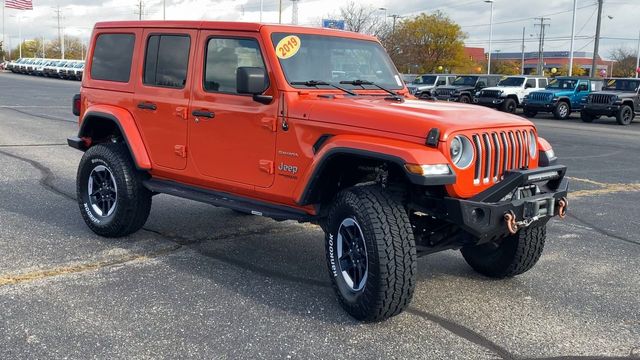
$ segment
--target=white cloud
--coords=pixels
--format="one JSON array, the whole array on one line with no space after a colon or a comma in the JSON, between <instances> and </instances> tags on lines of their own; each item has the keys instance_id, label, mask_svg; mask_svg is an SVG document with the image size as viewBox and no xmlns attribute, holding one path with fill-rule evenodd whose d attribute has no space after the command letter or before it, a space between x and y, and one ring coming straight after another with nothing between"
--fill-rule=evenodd
<instances>
[{"instance_id":1,"label":"white cloud","mask_svg":"<svg viewBox=\"0 0 640 360\"><path fill-rule=\"evenodd\" d=\"M137 20L137 0L34 0L34 11L6 10L6 26L7 41L15 46L18 42L18 13L22 18L22 34L25 39L43 36L47 39L54 39L57 35L56 5L60 4L64 16L63 23L67 34L87 39L95 22L115 20ZM537 43L533 17L549 14L551 27L547 29L546 50L567 50L569 46L568 36L571 32L571 11L574 0L494 0L494 48L504 52L519 51L522 26L526 26L527 51L537 51ZM482 0L407 0L403 1L379 0L370 1L356 0L356 2L379 8L387 8L387 14L396 14L408 16L422 12L443 11L460 24L468 35L469 45L487 47L489 35L489 5ZM259 21L260 0L167 0L167 19L200 20ZM615 47L624 46L635 49L640 28L637 18L640 8L640 0L606 0L602 28L601 54L605 56ZM576 43L576 50L593 51L592 37L595 31L595 0L578 0L579 8L576 25L580 38ZM299 16L301 25L316 26L322 18L330 14L337 14L345 1L299 0ZM278 22L279 0L263 0L263 22ZM144 14L145 19L162 19L162 0L146 0ZM282 0L283 10L283 23L291 22L291 0Z\"/></svg>"}]
</instances>

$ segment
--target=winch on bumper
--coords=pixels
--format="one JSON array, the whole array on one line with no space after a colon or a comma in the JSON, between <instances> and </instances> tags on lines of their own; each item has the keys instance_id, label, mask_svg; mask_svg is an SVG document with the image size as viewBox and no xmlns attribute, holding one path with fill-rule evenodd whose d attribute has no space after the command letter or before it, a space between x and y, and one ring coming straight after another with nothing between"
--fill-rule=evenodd
<instances>
[{"instance_id":1,"label":"winch on bumper","mask_svg":"<svg viewBox=\"0 0 640 360\"><path fill-rule=\"evenodd\" d=\"M551 218L555 216L565 217L567 207L567 201L568 181L565 177L566 167L562 165L554 165L531 170L520 170L508 171L501 182L470 199L461 199L445 197L441 215L447 220L458 225L464 230L476 238L478 244L495 240L516 232L521 228L530 226L543 225Z\"/></svg>"}]
</instances>

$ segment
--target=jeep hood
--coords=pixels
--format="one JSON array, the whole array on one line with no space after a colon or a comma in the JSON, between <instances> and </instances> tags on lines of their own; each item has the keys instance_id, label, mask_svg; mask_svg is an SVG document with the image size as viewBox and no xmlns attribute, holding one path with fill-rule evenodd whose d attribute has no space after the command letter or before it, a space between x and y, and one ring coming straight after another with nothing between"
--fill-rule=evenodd
<instances>
[{"instance_id":1,"label":"jeep hood","mask_svg":"<svg viewBox=\"0 0 640 360\"><path fill-rule=\"evenodd\" d=\"M441 102L430 102L418 100L395 101L386 99L382 96L369 96L325 98L314 96L295 102L289 110L289 116L303 118L305 114L309 120L326 123L330 126L346 126L380 132L382 136L389 136L393 134L417 137L422 144L431 128L440 128L440 140L445 141L450 134L460 131L476 129L484 130L491 128L522 126L534 126L531 122L519 116L499 112L489 108L457 103Z\"/></svg>"},{"instance_id":2,"label":"jeep hood","mask_svg":"<svg viewBox=\"0 0 640 360\"><path fill-rule=\"evenodd\" d=\"M573 94L575 90L571 89L545 89L547 90L543 90L532 92L530 93L532 94L536 93L545 94L553 94L558 96L569 95Z\"/></svg>"},{"instance_id":3,"label":"jeep hood","mask_svg":"<svg viewBox=\"0 0 640 360\"><path fill-rule=\"evenodd\" d=\"M636 96L638 95L634 92L613 91L608 91L604 90L596 93L591 93L594 94L609 95L613 95L617 96L621 98L631 98Z\"/></svg>"}]
</instances>

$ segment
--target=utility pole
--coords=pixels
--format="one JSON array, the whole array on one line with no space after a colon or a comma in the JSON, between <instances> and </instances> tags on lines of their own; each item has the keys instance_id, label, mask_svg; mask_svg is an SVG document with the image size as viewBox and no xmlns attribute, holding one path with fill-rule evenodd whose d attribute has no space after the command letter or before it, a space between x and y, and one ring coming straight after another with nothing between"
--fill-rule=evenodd
<instances>
[{"instance_id":1,"label":"utility pole","mask_svg":"<svg viewBox=\"0 0 640 360\"><path fill-rule=\"evenodd\" d=\"M525 56L525 27L523 27L522 41L521 52L522 50L521 59L521 75L524 75Z\"/></svg>"},{"instance_id":2,"label":"utility pole","mask_svg":"<svg viewBox=\"0 0 640 360\"><path fill-rule=\"evenodd\" d=\"M259 20L261 24L263 20L263 12L264 0L260 0L260 11Z\"/></svg>"},{"instance_id":3,"label":"utility pole","mask_svg":"<svg viewBox=\"0 0 640 360\"><path fill-rule=\"evenodd\" d=\"M397 19L401 18L403 17L397 14L393 14L388 16L389 18L390 16L393 20L392 25L392 35L396 34L395 33L396 23Z\"/></svg>"},{"instance_id":4,"label":"utility pole","mask_svg":"<svg viewBox=\"0 0 640 360\"><path fill-rule=\"evenodd\" d=\"M282 24L282 0L279 0L279 14L278 23L281 24Z\"/></svg>"},{"instance_id":5,"label":"utility pole","mask_svg":"<svg viewBox=\"0 0 640 360\"><path fill-rule=\"evenodd\" d=\"M45 54L45 37L43 34L42 39L42 54L43 54L42 58L44 59L46 57Z\"/></svg>"},{"instance_id":6,"label":"utility pole","mask_svg":"<svg viewBox=\"0 0 640 360\"><path fill-rule=\"evenodd\" d=\"M483 2L491 4L490 5L490 28L489 45L487 61L487 74L491 74L491 60L492 46L493 24L493 6L494 1L492 0L486 0Z\"/></svg>"},{"instance_id":7,"label":"utility pole","mask_svg":"<svg viewBox=\"0 0 640 360\"><path fill-rule=\"evenodd\" d=\"M538 59L537 71L537 75L544 75L544 50L545 28L551 25L545 23L546 20L550 20L550 18L541 17L539 18L535 18L535 20L540 20L540 24L536 24L533 26L540 26L539 48Z\"/></svg>"},{"instance_id":8,"label":"utility pole","mask_svg":"<svg viewBox=\"0 0 640 360\"><path fill-rule=\"evenodd\" d=\"M298 4L299 0L291 0L292 4L292 23L293 25L297 25L298 23Z\"/></svg>"},{"instance_id":9,"label":"utility pole","mask_svg":"<svg viewBox=\"0 0 640 360\"><path fill-rule=\"evenodd\" d=\"M139 0L138 8L137 12L139 16L139 21L141 21L143 16L143 11L144 5L142 0Z\"/></svg>"},{"instance_id":10,"label":"utility pole","mask_svg":"<svg viewBox=\"0 0 640 360\"><path fill-rule=\"evenodd\" d=\"M4 62L5 58L5 53L4 49L7 45L5 42L5 21L6 23L5 16L5 7L6 5L4 0L3 0L2 7L2 49L3 47L2 59ZM9 50L10 51L11 51L10 47Z\"/></svg>"},{"instance_id":11,"label":"utility pole","mask_svg":"<svg viewBox=\"0 0 640 360\"><path fill-rule=\"evenodd\" d=\"M63 29L61 25L62 11L59 5L58 4L56 11L55 11L57 15L57 20L58 36L61 52L61 59L65 60L65 45Z\"/></svg>"},{"instance_id":12,"label":"utility pole","mask_svg":"<svg viewBox=\"0 0 640 360\"><path fill-rule=\"evenodd\" d=\"M569 57L570 55L569 64L568 75L572 77L572 70L573 66L574 56L573 52L574 52L575 30L576 19L577 5L577 0L574 0L573 5L573 6L572 29L570 47L570 52Z\"/></svg>"},{"instance_id":13,"label":"utility pole","mask_svg":"<svg viewBox=\"0 0 640 360\"><path fill-rule=\"evenodd\" d=\"M166 20L166 0L163 0L163 20Z\"/></svg>"},{"instance_id":14,"label":"utility pole","mask_svg":"<svg viewBox=\"0 0 640 360\"><path fill-rule=\"evenodd\" d=\"M598 0L598 14L597 18L596 31L594 45L594 49L592 63L591 72L590 76L595 78L597 71L597 62L600 38L601 22L603 4L603 0Z\"/></svg>"}]
</instances>

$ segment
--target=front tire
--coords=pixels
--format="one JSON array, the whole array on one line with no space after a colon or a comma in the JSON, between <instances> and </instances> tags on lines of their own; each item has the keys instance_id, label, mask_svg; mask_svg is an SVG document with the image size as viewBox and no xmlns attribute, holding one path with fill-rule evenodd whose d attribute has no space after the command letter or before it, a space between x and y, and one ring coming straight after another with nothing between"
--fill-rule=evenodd
<instances>
[{"instance_id":1,"label":"front tire","mask_svg":"<svg viewBox=\"0 0 640 360\"><path fill-rule=\"evenodd\" d=\"M510 98L507 98L502 105L501 110L504 112L510 113L512 114L516 112L517 107L517 103L514 99Z\"/></svg>"},{"instance_id":2,"label":"front tire","mask_svg":"<svg viewBox=\"0 0 640 360\"><path fill-rule=\"evenodd\" d=\"M459 102L462 103L468 104L471 103L471 99L470 96L466 95L461 95L463 96L460 96Z\"/></svg>"},{"instance_id":3,"label":"front tire","mask_svg":"<svg viewBox=\"0 0 640 360\"><path fill-rule=\"evenodd\" d=\"M362 186L348 189L338 194L326 220L326 250L328 266L333 288L342 307L354 318L365 321L380 321L401 313L411 301L416 283L416 264L417 258L413 231L406 212L403 206L377 186Z\"/></svg>"},{"instance_id":4,"label":"front tire","mask_svg":"<svg viewBox=\"0 0 640 360\"><path fill-rule=\"evenodd\" d=\"M594 120L594 116L584 111L581 111L581 120L586 123L592 123Z\"/></svg>"},{"instance_id":5,"label":"front tire","mask_svg":"<svg viewBox=\"0 0 640 360\"><path fill-rule=\"evenodd\" d=\"M558 120L566 120L569 116L571 114L571 110L569 105L568 103L564 101L560 101L554 110L554 117Z\"/></svg>"},{"instance_id":6,"label":"front tire","mask_svg":"<svg viewBox=\"0 0 640 360\"><path fill-rule=\"evenodd\" d=\"M518 233L504 238L500 244L490 243L474 246L467 246L462 248L461 252L465 260L475 271L486 276L494 278L503 278L512 277L523 273L531 269L538 261L542 253L546 238L546 225L521 229Z\"/></svg>"},{"instance_id":7,"label":"front tire","mask_svg":"<svg viewBox=\"0 0 640 360\"><path fill-rule=\"evenodd\" d=\"M147 219L150 211L152 199L152 193L142 185L143 174L137 171L126 146L120 143L105 143L96 145L86 151L79 165L77 176L77 199L82 216L85 222L94 233L106 237L122 237L135 232L143 226Z\"/></svg>"},{"instance_id":8,"label":"front tire","mask_svg":"<svg viewBox=\"0 0 640 360\"><path fill-rule=\"evenodd\" d=\"M529 110L525 109L524 112L524 114L526 117L533 118L537 115L538 112L533 110Z\"/></svg>"},{"instance_id":9,"label":"front tire","mask_svg":"<svg viewBox=\"0 0 640 360\"><path fill-rule=\"evenodd\" d=\"M633 119L634 115L633 110L630 106L626 105L622 105L616 116L617 123L620 125L629 125Z\"/></svg>"}]
</instances>

